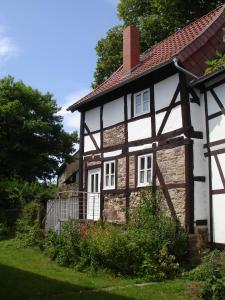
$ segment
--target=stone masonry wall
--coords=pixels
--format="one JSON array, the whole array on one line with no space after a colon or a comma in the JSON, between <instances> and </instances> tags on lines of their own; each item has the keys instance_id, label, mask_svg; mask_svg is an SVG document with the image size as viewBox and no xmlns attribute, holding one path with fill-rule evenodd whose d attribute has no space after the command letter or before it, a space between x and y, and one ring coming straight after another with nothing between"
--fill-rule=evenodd
<instances>
[{"instance_id":1,"label":"stone masonry wall","mask_svg":"<svg viewBox=\"0 0 225 300\"><path fill-rule=\"evenodd\" d=\"M118 194L115 195L111 193L108 193L104 195L104 202L103 219L106 221L115 223L120 224L125 223L126 219L126 198L124 193Z\"/></svg>"},{"instance_id":2,"label":"stone masonry wall","mask_svg":"<svg viewBox=\"0 0 225 300\"><path fill-rule=\"evenodd\" d=\"M126 188L126 157L125 157L118 159L117 174L117 187L118 189L122 189Z\"/></svg>"},{"instance_id":3,"label":"stone masonry wall","mask_svg":"<svg viewBox=\"0 0 225 300\"><path fill-rule=\"evenodd\" d=\"M125 125L123 124L116 126L112 128L104 130L103 133L103 147L106 147L113 146L125 143Z\"/></svg>"},{"instance_id":4,"label":"stone masonry wall","mask_svg":"<svg viewBox=\"0 0 225 300\"><path fill-rule=\"evenodd\" d=\"M185 183L185 146L180 146L175 148L169 149L164 149L156 152L157 161L160 171L166 184ZM168 190L177 216L183 226L185 225L185 201L186 193L185 188L174 188ZM162 193L163 202L164 200L165 208L168 210L168 214L170 214L168 206L165 198ZM159 185L158 177L156 184Z\"/></svg>"},{"instance_id":5,"label":"stone masonry wall","mask_svg":"<svg viewBox=\"0 0 225 300\"><path fill-rule=\"evenodd\" d=\"M135 177L136 173L135 166L135 156L130 156L129 159L129 187L131 188L135 188Z\"/></svg>"}]
</instances>

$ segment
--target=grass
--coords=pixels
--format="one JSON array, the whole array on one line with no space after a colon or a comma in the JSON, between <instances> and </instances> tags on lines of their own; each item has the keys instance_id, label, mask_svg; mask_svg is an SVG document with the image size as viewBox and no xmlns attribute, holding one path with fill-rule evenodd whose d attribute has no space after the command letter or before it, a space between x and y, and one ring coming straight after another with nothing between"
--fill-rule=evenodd
<instances>
[{"instance_id":1,"label":"grass","mask_svg":"<svg viewBox=\"0 0 225 300\"><path fill-rule=\"evenodd\" d=\"M149 285L135 286L134 280L112 276L104 273L81 273L68 268L60 267L56 263L52 262L37 249L27 249L21 248L15 240L0 241L0 300L73 300L78 299L85 300L89 299L98 300L102 299L121 300L137 299L156 300L160 299L165 300L175 299L180 300L199 299L195 296L196 290L194 284L184 280L176 280L163 282Z\"/></svg>"}]
</instances>

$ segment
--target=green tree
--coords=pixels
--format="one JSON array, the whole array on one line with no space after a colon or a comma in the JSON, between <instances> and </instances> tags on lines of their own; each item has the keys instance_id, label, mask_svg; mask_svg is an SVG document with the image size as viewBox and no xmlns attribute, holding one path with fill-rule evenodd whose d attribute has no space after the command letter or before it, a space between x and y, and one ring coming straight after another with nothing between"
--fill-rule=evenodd
<instances>
[{"instance_id":1,"label":"green tree","mask_svg":"<svg viewBox=\"0 0 225 300\"><path fill-rule=\"evenodd\" d=\"M105 80L121 65L122 59L122 29L124 26L133 25L137 26L141 32L141 50L144 51L169 35L183 27L192 21L207 13L224 2L220 0L209 1L207 0L169 0L120 0L117 7L118 17L123 23L121 27L116 26L107 32L106 37L99 40L96 47L97 61L96 70L94 74L94 81L91 86L95 88Z\"/></svg>"},{"instance_id":2,"label":"green tree","mask_svg":"<svg viewBox=\"0 0 225 300\"><path fill-rule=\"evenodd\" d=\"M22 81L15 82L13 78L9 76L4 78L0 82L0 174L0 178L9 178L16 176L24 180L33 181L40 179L45 181L52 178L56 173L60 162L70 158L70 155L73 150L73 143L77 141L77 133L68 134L63 130L62 121L62 117L57 114L60 109L57 105L52 95L48 93L43 94L37 90L25 85Z\"/></svg>"},{"instance_id":3,"label":"green tree","mask_svg":"<svg viewBox=\"0 0 225 300\"><path fill-rule=\"evenodd\" d=\"M205 75L221 70L225 68L225 53L218 51L216 51L215 56L216 57L212 60L205 61L208 66L205 71Z\"/></svg>"},{"instance_id":4,"label":"green tree","mask_svg":"<svg viewBox=\"0 0 225 300\"><path fill-rule=\"evenodd\" d=\"M122 26L118 25L110 29L107 33L106 37L103 38L99 40L97 44L95 49L97 54L98 59L97 62L96 70L94 74L95 81L92 83L92 87L95 88L103 82L121 65L122 61L122 45L123 41L122 36L122 30L123 30Z\"/></svg>"}]
</instances>

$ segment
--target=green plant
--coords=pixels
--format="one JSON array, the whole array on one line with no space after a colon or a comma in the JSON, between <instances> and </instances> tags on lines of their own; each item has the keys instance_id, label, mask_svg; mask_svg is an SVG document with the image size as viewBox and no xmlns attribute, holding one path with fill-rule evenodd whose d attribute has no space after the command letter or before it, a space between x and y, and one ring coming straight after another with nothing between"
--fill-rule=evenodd
<instances>
[{"instance_id":1,"label":"green plant","mask_svg":"<svg viewBox=\"0 0 225 300\"><path fill-rule=\"evenodd\" d=\"M225 53L222 52L217 50L215 54L215 59L211 60L207 60L206 63L208 66L205 71L205 75L209 74L216 71L221 70L225 68Z\"/></svg>"},{"instance_id":2,"label":"green plant","mask_svg":"<svg viewBox=\"0 0 225 300\"><path fill-rule=\"evenodd\" d=\"M35 245L38 245L43 238L43 233L38 222L38 215L40 208L39 204L35 202L32 202L24 206L21 217L17 220L16 229L16 238L20 241L23 246L27 247Z\"/></svg>"},{"instance_id":3,"label":"green plant","mask_svg":"<svg viewBox=\"0 0 225 300\"><path fill-rule=\"evenodd\" d=\"M224 300L225 298L225 277L223 274L222 276L221 270L222 269L218 268L214 270L213 269L213 274L207 279L201 291L201 298L207 300Z\"/></svg>"},{"instance_id":4,"label":"green plant","mask_svg":"<svg viewBox=\"0 0 225 300\"><path fill-rule=\"evenodd\" d=\"M4 223L0 223L0 240L3 240L8 238L11 234L11 229Z\"/></svg>"}]
</instances>

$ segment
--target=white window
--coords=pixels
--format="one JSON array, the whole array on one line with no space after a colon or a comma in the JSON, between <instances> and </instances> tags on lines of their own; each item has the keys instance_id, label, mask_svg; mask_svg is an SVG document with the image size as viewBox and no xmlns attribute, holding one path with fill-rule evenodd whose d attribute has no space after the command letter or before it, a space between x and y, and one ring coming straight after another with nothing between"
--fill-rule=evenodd
<instances>
[{"instance_id":1,"label":"white window","mask_svg":"<svg viewBox=\"0 0 225 300\"><path fill-rule=\"evenodd\" d=\"M152 155L150 154L146 155L143 155L138 157L138 186L141 187L146 186L151 184L152 180Z\"/></svg>"},{"instance_id":2,"label":"white window","mask_svg":"<svg viewBox=\"0 0 225 300\"><path fill-rule=\"evenodd\" d=\"M142 91L134 95L134 115L136 116L150 112L150 93L149 89Z\"/></svg>"},{"instance_id":3,"label":"white window","mask_svg":"<svg viewBox=\"0 0 225 300\"><path fill-rule=\"evenodd\" d=\"M115 161L104 162L104 189L114 189L115 187Z\"/></svg>"}]
</instances>

